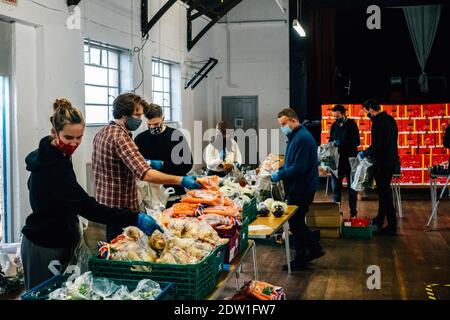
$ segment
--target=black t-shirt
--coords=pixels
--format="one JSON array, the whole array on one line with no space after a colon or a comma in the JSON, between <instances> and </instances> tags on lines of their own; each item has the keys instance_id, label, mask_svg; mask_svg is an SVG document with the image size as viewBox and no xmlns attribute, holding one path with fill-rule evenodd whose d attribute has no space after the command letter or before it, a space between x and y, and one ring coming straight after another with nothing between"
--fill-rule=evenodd
<instances>
[{"instance_id":1,"label":"black t-shirt","mask_svg":"<svg viewBox=\"0 0 450 320\"><path fill-rule=\"evenodd\" d=\"M160 171L167 174L180 176L184 176L191 170L193 161L189 146L185 138L179 130L167 126L166 128L162 133L155 135L151 134L149 130L147 130L139 134L135 139L136 144L144 158L148 160L162 160L164 163L164 167ZM181 188L175 188L178 194ZM173 137L175 141L171 141Z\"/></svg>"},{"instance_id":2,"label":"black t-shirt","mask_svg":"<svg viewBox=\"0 0 450 320\"><path fill-rule=\"evenodd\" d=\"M334 122L331 128L330 133L330 143L338 139L340 144L339 143L338 151L341 157L346 158L351 157L355 157L357 154L357 149L360 144L360 138L359 131L358 127L356 123L353 119L348 118L341 127L337 122Z\"/></svg>"}]
</instances>

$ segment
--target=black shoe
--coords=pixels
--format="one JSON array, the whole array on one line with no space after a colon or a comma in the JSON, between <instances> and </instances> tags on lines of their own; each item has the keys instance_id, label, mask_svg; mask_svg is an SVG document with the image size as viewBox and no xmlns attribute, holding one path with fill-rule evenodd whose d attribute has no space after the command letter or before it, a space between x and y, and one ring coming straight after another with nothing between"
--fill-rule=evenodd
<instances>
[{"instance_id":1,"label":"black shoe","mask_svg":"<svg viewBox=\"0 0 450 320\"><path fill-rule=\"evenodd\" d=\"M291 266L291 271L297 271L306 270L308 265L309 264L305 261L292 260L290 264ZM282 268L284 271L288 271L288 265L286 264L287 265L283 265Z\"/></svg>"},{"instance_id":2,"label":"black shoe","mask_svg":"<svg viewBox=\"0 0 450 320\"><path fill-rule=\"evenodd\" d=\"M396 228L392 228L388 226L388 227L383 228L376 233L378 235L397 236L397 232Z\"/></svg>"},{"instance_id":3,"label":"black shoe","mask_svg":"<svg viewBox=\"0 0 450 320\"><path fill-rule=\"evenodd\" d=\"M326 252L322 249L320 249L318 250L312 251L311 253L306 256L307 261L311 261L318 258L322 257L325 253Z\"/></svg>"}]
</instances>

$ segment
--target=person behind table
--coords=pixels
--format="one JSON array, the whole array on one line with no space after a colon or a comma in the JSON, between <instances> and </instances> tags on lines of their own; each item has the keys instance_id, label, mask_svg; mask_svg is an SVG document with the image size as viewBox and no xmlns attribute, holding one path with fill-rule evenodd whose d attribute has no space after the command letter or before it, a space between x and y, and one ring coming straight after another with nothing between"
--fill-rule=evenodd
<instances>
[{"instance_id":1,"label":"person behind table","mask_svg":"<svg viewBox=\"0 0 450 320\"><path fill-rule=\"evenodd\" d=\"M346 117L346 108L342 105L335 105L332 109L335 120L331 127L330 134L330 142L333 142L338 149L339 156L338 169L338 175L337 177L332 174L333 202L341 203L342 189L342 182L345 176L347 180L349 197L350 217L356 217L357 213L357 196L356 191L350 188L350 180L351 168L349 160L350 157L356 157L358 153L357 148L360 144L359 130L355 121Z\"/></svg>"},{"instance_id":2,"label":"person behind table","mask_svg":"<svg viewBox=\"0 0 450 320\"><path fill-rule=\"evenodd\" d=\"M133 210L138 210L138 203L136 179L159 184L179 185L188 189L198 189L202 187L193 176L177 176L165 174L154 169L146 162L132 138L132 132L138 129L142 122L143 106L146 102L139 96L133 93L124 93L115 98L113 105L113 116L115 120L111 122L97 133L94 139L94 147L92 157L92 166L94 177L96 200L110 208L127 208ZM113 239L123 231L116 226L107 224L107 241Z\"/></svg>"},{"instance_id":3,"label":"person behind table","mask_svg":"<svg viewBox=\"0 0 450 320\"><path fill-rule=\"evenodd\" d=\"M238 168L242 163L242 156L238 144L227 132L228 125L226 121L221 121L217 124L216 131L216 135L212 138L212 142L206 147L205 154L205 161L208 169L207 174L210 175L216 175L220 177L227 175L235 164Z\"/></svg>"},{"instance_id":4,"label":"person behind table","mask_svg":"<svg viewBox=\"0 0 450 320\"><path fill-rule=\"evenodd\" d=\"M309 262L324 255L325 254L319 242L314 238L312 233L305 222L305 217L314 198L315 193L319 185L318 170L317 144L314 139L305 126L300 124L299 119L296 112L292 108L287 108L278 113L278 120L282 132L286 135L288 139L283 166L277 171L272 174L271 181L276 183L281 180L284 182L285 191L288 204L299 206L294 215L290 218L289 223L293 236L295 251L295 256L294 260L290 262L292 270L301 270L307 267ZM287 270L289 265L284 265L282 269Z\"/></svg>"},{"instance_id":5,"label":"person behind table","mask_svg":"<svg viewBox=\"0 0 450 320\"><path fill-rule=\"evenodd\" d=\"M139 134L134 140L140 152L143 156L150 164L152 168L164 173L173 175L182 176L186 175L192 168L192 155L188 144L181 131L167 126L164 122L163 110L158 104L144 104L144 115L149 129ZM184 194L184 190L180 186L175 186L176 195Z\"/></svg>"},{"instance_id":6,"label":"person behind table","mask_svg":"<svg viewBox=\"0 0 450 320\"><path fill-rule=\"evenodd\" d=\"M444 136L443 143L444 147L450 149L450 121L447 125ZM450 158L449 160L449 169L450 167Z\"/></svg>"},{"instance_id":7,"label":"person behind table","mask_svg":"<svg viewBox=\"0 0 450 320\"><path fill-rule=\"evenodd\" d=\"M372 158L374 175L379 201L378 215L374 220L374 227L378 230L378 234L393 235L397 235L397 220L393 201L392 192L390 187L393 174L400 171L400 163L398 153L398 129L396 121L393 117L382 111L378 101L374 99L370 99L364 102L363 106L372 122L371 135L371 144L367 150L359 152L358 156L362 158L368 157ZM387 226L383 228L383 226L386 218L387 220Z\"/></svg>"},{"instance_id":8,"label":"person behind table","mask_svg":"<svg viewBox=\"0 0 450 320\"><path fill-rule=\"evenodd\" d=\"M32 212L26 219L22 232L21 254L23 263L26 289L31 289L52 276L48 266L51 260L60 260L63 272L73 255L80 238L79 229L78 214L89 220L100 223L114 225L120 228L131 226L137 226L149 236L156 229L161 229L154 219L142 213L127 209L109 208L97 202L94 198L89 196L82 187L78 184L72 163L71 156L81 143L85 126L84 120L80 111L72 106L67 99L57 99L53 105L54 112L50 120L52 126L51 135L41 139L37 150L30 153L25 160L27 170L31 172L28 182L29 196Z\"/></svg>"}]
</instances>

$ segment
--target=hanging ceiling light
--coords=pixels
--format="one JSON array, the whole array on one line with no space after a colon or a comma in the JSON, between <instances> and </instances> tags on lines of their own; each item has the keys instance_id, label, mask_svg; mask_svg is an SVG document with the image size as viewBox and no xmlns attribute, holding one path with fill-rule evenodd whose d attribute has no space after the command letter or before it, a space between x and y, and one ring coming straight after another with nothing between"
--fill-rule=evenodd
<instances>
[{"instance_id":1,"label":"hanging ceiling light","mask_svg":"<svg viewBox=\"0 0 450 320\"><path fill-rule=\"evenodd\" d=\"M306 33L299 21L299 16L300 16L299 12L301 13L300 9L299 9L301 4L301 0L298 0L297 3L297 19L293 19L293 27L300 36L301 37L306 37Z\"/></svg>"}]
</instances>

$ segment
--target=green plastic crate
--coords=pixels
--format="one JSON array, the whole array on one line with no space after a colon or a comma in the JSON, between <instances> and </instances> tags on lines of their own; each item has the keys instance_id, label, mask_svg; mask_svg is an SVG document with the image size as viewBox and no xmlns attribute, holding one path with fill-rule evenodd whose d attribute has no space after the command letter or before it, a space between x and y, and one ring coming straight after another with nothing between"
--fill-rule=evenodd
<instances>
[{"instance_id":1,"label":"green plastic crate","mask_svg":"<svg viewBox=\"0 0 450 320\"><path fill-rule=\"evenodd\" d=\"M69 276L57 275L43 282L22 295L21 300L47 300L50 294L54 291L60 288L64 282L66 282ZM124 285L131 291L135 290L139 282L139 280L109 279L118 285ZM172 283L160 283L161 293L154 300L163 300L167 296L170 291L172 287Z\"/></svg>"},{"instance_id":2,"label":"green plastic crate","mask_svg":"<svg viewBox=\"0 0 450 320\"><path fill-rule=\"evenodd\" d=\"M239 255L242 255L248 247L248 237L250 220L247 217L242 224L240 232L239 245Z\"/></svg>"},{"instance_id":3,"label":"green plastic crate","mask_svg":"<svg viewBox=\"0 0 450 320\"><path fill-rule=\"evenodd\" d=\"M256 220L257 214L257 197L255 196L253 197L252 197L250 202L249 203L245 203L242 210L242 219L244 222L246 218L249 218L249 223L254 222L252 221Z\"/></svg>"},{"instance_id":4,"label":"green plastic crate","mask_svg":"<svg viewBox=\"0 0 450 320\"><path fill-rule=\"evenodd\" d=\"M370 220L370 224L367 226L348 226L342 225L342 236L343 238L354 239L368 239L372 238L373 232L372 224L372 220Z\"/></svg>"},{"instance_id":5,"label":"green plastic crate","mask_svg":"<svg viewBox=\"0 0 450 320\"><path fill-rule=\"evenodd\" d=\"M218 275L222 273L225 255L226 245L221 245L214 250L210 255L197 264L179 265L154 263L141 261L116 261L100 259L92 256L89 260L89 270L91 270L94 276L102 276L110 278L118 277L122 278L138 280L148 278L158 282L171 282L173 287L169 298L175 300L198 300L202 299L209 294L216 284Z\"/></svg>"}]
</instances>

